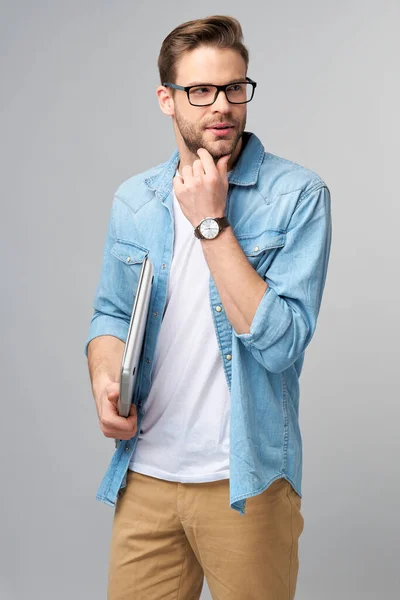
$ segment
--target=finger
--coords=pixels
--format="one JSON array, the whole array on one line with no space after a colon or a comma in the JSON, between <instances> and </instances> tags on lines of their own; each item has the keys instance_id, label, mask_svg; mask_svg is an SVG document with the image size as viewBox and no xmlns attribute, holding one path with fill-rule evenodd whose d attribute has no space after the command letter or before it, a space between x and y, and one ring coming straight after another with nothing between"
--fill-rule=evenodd
<instances>
[{"instance_id":1,"label":"finger","mask_svg":"<svg viewBox=\"0 0 400 600\"><path fill-rule=\"evenodd\" d=\"M181 174L179 172L175 172L177 173L175 174L174 179L176 179L182 182L183 182L183 178Z\"/></svg>"},{"instance_id":2,"label":"finger","mask_svg":"<svg viewBox=\"0 0 400 600\"><path fill-rule=\"evenodd\" d=\"M137 431L137 423L136 419L134 420L128 421L128 419L125 419L124 427L120 426L105 429L103 433L107 436L112 437L119 439L129 439L135 435Z\"/></svg>"},{"instance_id":3,"label":"finger","mask_svg":"<svg viewBox=\"0 0 400 600\"><path fill-rule=\"evenodd\" d=\"M193 173L192 168L190 165L186 165L182 168L182 172L181 175L185 184L187 182L192 178L193 178Z\"/></svg>"},{"instance_id":4,"label":"finger","mask_svg":"<svg viewBox=\"0 0 400 600\"><path fill-rule=\"evenodd\" d=\"M202 162L203 167L205 174L215 174L216 167L214 161L214 160L210 153L204 148L199 148L197 152Z\"/></svg>"},{"instance_id":5,"label":"finger","mask_svg":"<svg viewBox=\"0 0 400 600\"><path fill-rule=\"evenodd\" d=\"M196 159L193 163L192 168L194 177L202 177L205 173L203 164L201 159Z\"/></svg>"},{"instance_id":6,"label":"finger","mask_svg":"<svg viewBox=\"0 0 400 600\"><path fill-rule=\"evenodd\" d=\"M137 424L137 418L136 414L131 414L127 417L122 417L123 421L123 423L121 420L121 424L117 424L120 431L128 432L132 432L136 426Z\"/></svg>"},{"instance_id":7,"label":"finger","mask_svg":"<svg viewBox=\"0 0 400 600\"><path fill-rule=\"evenodd\" d=\"M103 431L106 435L112 435L116 437L121 433L126 433L130 434L134 432L137 425L137 418L136 414L130 414L127 418L114 413L110 408L106 406L101 418L101 422Z\"/></svg>"},{"instance_id":8,"label":"finger","mask_svg":"<svg viewBox=\"0 0 400 600\"><path fill-rule=\"evenodd\" d=\"M180 175L176 175L173 179L173 187L176 195L179 196L181 191L185 188L184 183L182 178Z\"/></svg>"},{"instance_id":9,"label":"finger","mask_svg":"<svg viewBox=\"0 0 400 600\"><path fill-rule=\"evenodd\" d=\"M132 407L129 415L126 419L128 430L132 431L137 424L137 414L136 409L134 405L131 406L133 406L133 410Z\"/></svg>"},{"instance_id":10,"label":"finger","mask_svg":"<svg viewBox=\"0 0 400 600\"><path fill-rule=\"evenodd\" d=\"M217 164L217 168L220 175L224 180L227 176L227 168L229 160L231 156L230 154L226 155L225 155L218 160Z\"/></svg>"}]
</instances>

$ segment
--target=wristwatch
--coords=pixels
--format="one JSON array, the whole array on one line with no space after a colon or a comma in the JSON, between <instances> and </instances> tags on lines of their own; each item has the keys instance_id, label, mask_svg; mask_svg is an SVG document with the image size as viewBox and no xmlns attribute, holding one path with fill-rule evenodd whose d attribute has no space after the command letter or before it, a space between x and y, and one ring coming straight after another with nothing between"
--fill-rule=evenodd
<instances>
[{"instance_id":1,"label":"wristwatch","mask_svg":"<svg viewBox=\"0 0 400 600\"><path fill-rule=\"evenodd\" d=\"M198 226L194 230L194 234L197 238L202 239L214 239L227 227L231 225L225 216L216 218L208 217L202 220Z\"/></svg>"}]
</instances>

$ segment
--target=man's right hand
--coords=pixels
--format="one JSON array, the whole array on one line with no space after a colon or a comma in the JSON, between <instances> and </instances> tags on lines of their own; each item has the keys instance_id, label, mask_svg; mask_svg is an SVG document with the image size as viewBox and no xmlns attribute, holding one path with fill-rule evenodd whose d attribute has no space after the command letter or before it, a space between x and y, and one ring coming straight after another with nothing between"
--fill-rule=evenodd
<instances>
[{"instance_id":1,"label":"man's right hand","mask_svg":"<svg viewBox=\"0 0 400 600\"><path fill-rule=\"evenodd\" d=\"M105 437L114 438L120 440L128 440L135 436L137 429L137 415L136 406L132 403L129 417L119 416L117 408L120 387L119 383L108 380L101 388L95 396L96 406L101 429Z\"/></svg>"}]
</instances>

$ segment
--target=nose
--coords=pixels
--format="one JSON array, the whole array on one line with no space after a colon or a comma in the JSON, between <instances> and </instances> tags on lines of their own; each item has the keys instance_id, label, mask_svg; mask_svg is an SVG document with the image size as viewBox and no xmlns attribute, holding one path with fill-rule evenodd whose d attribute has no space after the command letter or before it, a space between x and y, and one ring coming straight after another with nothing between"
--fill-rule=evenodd
<instances>
[{"instance_id":1,"label":"nose","mask_svg":"<svg viewBox=\"0 0 400 600\"><path fill-rule=\"evenodd\" d=\"M223 90L219 90L218 93L217 97L215 101L212 106L215 111L220 112L228 112L231 110L231 106L227 99L225 92Z\"/></svg>"}]
</instances>

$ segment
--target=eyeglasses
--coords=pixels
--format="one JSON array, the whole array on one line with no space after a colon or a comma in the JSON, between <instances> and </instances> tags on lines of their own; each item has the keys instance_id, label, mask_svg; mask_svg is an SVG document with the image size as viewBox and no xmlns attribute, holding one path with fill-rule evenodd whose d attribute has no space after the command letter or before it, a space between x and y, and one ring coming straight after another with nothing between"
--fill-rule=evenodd
<instances>
[{"instance_id":1,"label":"eyeglasses","mask_svg":"<svg viewBox=\"0 0 400 600\"><path fill-rule=\"evenodd\" d=\"M165 82L161 85L175 89L185 91L187 95L190 104L194 106L207 106L211 105L215 102L220 91L224 92L229 103L236 104L241 104L250 102L252 100L257 83L248 77L246 77L246 81L240 81L223 85L204 84L188 86L181 86L171 83Z\"/></svg>"}]
</instances>

